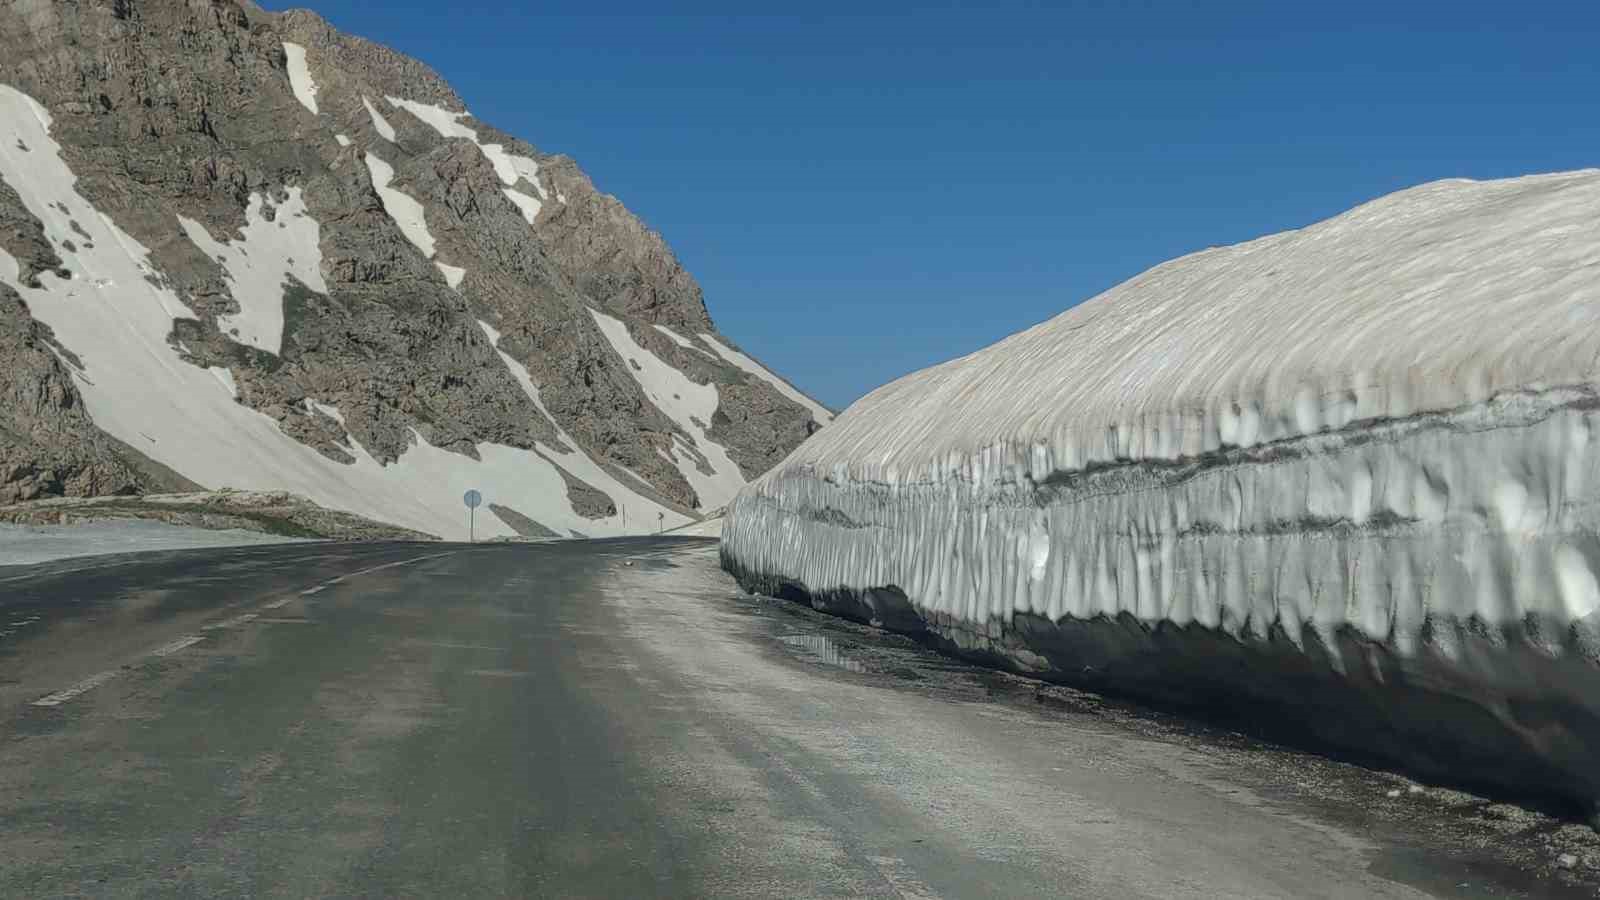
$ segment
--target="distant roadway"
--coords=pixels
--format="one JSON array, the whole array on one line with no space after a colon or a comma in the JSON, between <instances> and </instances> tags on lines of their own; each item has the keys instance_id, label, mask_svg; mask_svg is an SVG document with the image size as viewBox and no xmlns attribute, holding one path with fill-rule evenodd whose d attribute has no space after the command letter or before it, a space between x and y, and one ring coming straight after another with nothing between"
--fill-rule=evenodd
<instances>
[{"instance_id":1,"label":"distant roadway","mask_svg":"<svg viewBox=\"0 0 1600 900\"><path fill-rule=\"evenodd\" d=\"M661 538L523 545L303 544L82 559L0 571L0 897L1072 897L1299 897L1560 896L1558 882L1516 873L1424 795L1386 799L1396 779L1259 745L1177 720L949 662L907 641L743 594L718 570L714 542Z\"/></svg>"}]
</instances>

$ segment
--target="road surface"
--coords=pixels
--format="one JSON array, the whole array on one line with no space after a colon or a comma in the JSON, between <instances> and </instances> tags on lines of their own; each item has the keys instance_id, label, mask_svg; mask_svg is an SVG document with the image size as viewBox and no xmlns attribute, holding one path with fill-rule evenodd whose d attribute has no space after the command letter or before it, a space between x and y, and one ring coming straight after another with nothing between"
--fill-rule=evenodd
<instances>
[{"instance_id":1,"label":"road surface","mask_svg":"<svg viewBox=\"0 0 1600 900\"><path fill-rule=\"evenodd\" d=\"M1568 844L1584 853L1586 830L1385 776L944 660L904 640L741 593L717 568L714 542L665 538L527 545L319 544L157 553L0 570L0 897L1255 897L1594 896L1583 863L1557 872L1547 857Z\"/></svg>"}]
</instances>

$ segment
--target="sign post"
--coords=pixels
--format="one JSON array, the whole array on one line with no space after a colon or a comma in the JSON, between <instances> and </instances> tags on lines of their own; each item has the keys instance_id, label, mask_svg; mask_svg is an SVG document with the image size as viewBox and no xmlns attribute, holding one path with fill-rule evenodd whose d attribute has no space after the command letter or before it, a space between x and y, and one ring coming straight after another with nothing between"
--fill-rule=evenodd
<instances>
[{"instance_id":1,"label":"sign post","mask_svg":"<svg viewBox=\"0 0 1600 900\"><path fill-rule=\"evenodd\" d=\"M466 492L463 497L463 501L469 510L469 542L475 542L475 511L482 503L482 494L477 490L473 489Z\"/></svg>"}]
</instances>

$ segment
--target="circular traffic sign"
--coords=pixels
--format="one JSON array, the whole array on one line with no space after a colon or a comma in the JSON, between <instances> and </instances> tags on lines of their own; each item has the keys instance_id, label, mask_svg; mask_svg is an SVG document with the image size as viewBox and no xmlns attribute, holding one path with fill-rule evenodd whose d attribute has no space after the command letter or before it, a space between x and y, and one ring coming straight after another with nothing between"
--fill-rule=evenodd
<instances>
[{"instance_id":1,"label":"circular traffic sign","mask_svg":"<svg viewBox=\"0 0 1600 900\"><path fill-rule=\"evenodd\" d=\"M468 490L463 497L464 504L470 509L475 509L482 505L482 496L478 490Z\"/></svg>"}]
</instances>

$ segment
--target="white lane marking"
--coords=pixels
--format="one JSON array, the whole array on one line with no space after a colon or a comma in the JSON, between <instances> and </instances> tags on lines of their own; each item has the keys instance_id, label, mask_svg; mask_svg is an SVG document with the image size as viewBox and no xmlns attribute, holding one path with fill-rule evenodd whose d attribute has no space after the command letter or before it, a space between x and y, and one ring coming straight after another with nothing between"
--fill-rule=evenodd
<instances>
[{"instance_id":1,"label":"white lane marking","mask_svg":"<svg viewBox=\"0 0 1600 900\"><path fill-rule=\"evenodd\" d=\"M206 631L229 628L244 624L259 617L257 613L246 613L221 622L203 626L201 630Z\"/></svg>"},{"instance_id":2,"label":"white lane marking","mask_svg":"<svg viewBox=\"0 0 1600 900\"><path fill-rule=\"evenodd\" d=\"M61 691L46 696L38 700L34 701L32 705L40 707L54 707L73 699L115 678L119 673L116 669L95 674Z\"/></svg>"},{"instance_id":3,"label":"white lane marking","mask_svg":"<svg viewBox=\"0 0 1600 900\"><path fill-rule=\"evenodd\" d=\"M111 670L92 675L68 688L35 701L33 705L43 707L54 707L77 697L117 677L119 671ZM450 551L384 564L341 576L307 591L302 591L302 595L314 594L333 584L361 575L418 562L454 555L461 551ZM172 641L153 650L149 655L160 657L170 656L204 640L204 635L190 635ZM210 626L205 626L201 630L211 630L239 624L258 618L257 614L250 612ZM289 596L263 605L264 609L276 609L290 602L295 596ZM106 568L110 566L91 567Z\"/></svg>"},{"instance_id":4,"label":"white lane marking","mask_svg":"<svg viewBox=\"0 0 1600 900\"><path fill-rule=\"evenodd\" d=\"M300 596L311 596L321 592L332 586L363 575L396 567L438 558L454 555L461 551L451 551L447 552L428 555L384 564L349 573L329 579L313 587L300 592Z\"/></svg>"},{"instance_id":5,"label":"white lane marking","mask_svg":"<svg viewBox=\"0 0 1600 900\"><path fill-rule=\"evenodd\" d=\"M286 605L296 599L295 596L291 595L263 604L262 609L267 610L276 610Z\"/></svg>"},{"instance_id":6,"label":"white lane marking","mask_svg":"<svg viewBox=\"0 0 1600 900\"><path fill-rule=\"evenodd\" d=\"M165 657L176 653L203 640L204 636L191 635L173 641L152 651L152 656Z\"/></svg>"}]
</instances>

